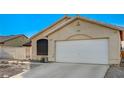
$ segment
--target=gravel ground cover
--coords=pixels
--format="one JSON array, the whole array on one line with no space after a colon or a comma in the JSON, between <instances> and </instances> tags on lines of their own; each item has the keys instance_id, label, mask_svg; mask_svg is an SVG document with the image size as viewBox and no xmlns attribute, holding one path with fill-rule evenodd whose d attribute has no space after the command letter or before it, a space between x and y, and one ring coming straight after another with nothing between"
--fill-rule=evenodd
<instances>
[{"instance_id":1,"label":"gravel ground cover","mask_svg":"<svg viewBox=\"0 0 124 93\"><path fill-rule=\"evenodd\" d=\"M124 78L124 64L121 64L121 66L110 66L110 67L107 72L105 76L105 78Z\"/></svg>"},{"instance_id":2,"label":"gravel ground cover","mask_svg":"<svg viewBox=\"0 0 124 93\"><path fill-rule=\"evenodd\" d=\"M24 71L26 69L28 69L26 68L30 65L29 64L19 63L8 63L10 62L3 60L5 61L0 61L0 78L8 78L15 75L20 73ZM28 66L27 67L27 65L28 65Z\"/></svg>"},{"instance_id":3,"label":"gravel ground cover","mask_svg":"<svg viewBox=\"0 0 124 93\"><path fill-rule=\"evenodd\" d=\"M23 70L23 68L22 67L18 65L13 65L15 64L11 65L5 64L7 65L3 64L1 65L0 66L0 78L7 78L22 72Z\"/></svg>"}]
</instances>

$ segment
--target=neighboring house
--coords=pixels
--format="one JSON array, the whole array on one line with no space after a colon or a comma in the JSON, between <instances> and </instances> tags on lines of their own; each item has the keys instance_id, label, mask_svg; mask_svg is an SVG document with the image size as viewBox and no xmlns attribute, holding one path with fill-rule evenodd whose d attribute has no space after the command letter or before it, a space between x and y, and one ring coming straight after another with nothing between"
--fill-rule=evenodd
<instances>
[{"instance_id":1,"label":"neighboring house","mask_svg":"<svg viewBox=\"0 0 124 93\"><path fill-rule=\"evenodd\" d=\"M29 41L28 37L27 37L24 35L11 35L9 36L0 36L0 46L8 46L17 47L21 46L27 42Z\"/></svg>"},{"instance_id":2,"label":"neighboring house","mask_svg":"<svg viewBox=\"0 0 124 93\"><path fill-rule=\"evenodd\" d=\"M42 60L42 58L48 59L48 61L55 62L64 62L83 63L102 64L119 64L120 62L121 57L120 56L121 42L124 38L123 37L123 33L124 29L121 27L116 26L108 24L81 17L77 16L78 17L68 17L66 16L64 17L55 23L51 26L40 32L32 37L31 36L32 46L32 59L35 60Z\"/></svg>"},{"instance_id":3,"label":"neighboring house","mask_svg":"<svg viewBox=\"0 0 124 93\"><path fill-rule=\"evenodd\" d=\"M0 58L3 59L14 59L25 60L30 59L30 47L25 45L28 41L29 42L28 36L27 38L25 35L11 35L9 36L0 36Z\"/></svg>"}]
</instances>

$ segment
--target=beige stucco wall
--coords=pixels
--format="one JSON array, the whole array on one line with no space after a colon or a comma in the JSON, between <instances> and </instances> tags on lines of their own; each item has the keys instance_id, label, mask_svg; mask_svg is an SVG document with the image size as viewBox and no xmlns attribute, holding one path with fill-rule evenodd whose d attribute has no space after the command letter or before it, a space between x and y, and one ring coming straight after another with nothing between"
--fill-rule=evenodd
<instances>
[{"instance_id":1,"label":"beige stucco wall","mask_svg":"<svg viewBox=\"0 0 124 93\"><path fill-rule=\"evenodd\" d=\"M32 49L31 48L33 47L22 47L25 48L26 53L25 51L26 55L25 53L26 57L26 60L32 59L32 55L31 52L32 54Z\"/></svg>"},{"instance_id":2,"label":"beige stucco wall","mask_svg":"<svg viewBox=\"0 0 124 93\"><path fill-rule=\"evenodd\" d=\"M0 58L5 59L12 59L25 60L29 60L31 56L30 53L30 47L18 47L4 46L0 46Z\"/></svg>"},{"instance_id":3,"label":"beige stucco wall","mask_svg":"<svg viewBox=\"0 0 124 93\"><path fill-rule=\"evenodd\" d=\"M80 26L77 26L77 24L78 20L76 21L75 21L61 29L53 33L48 36L48 41L49 45L48 52L48 60L51 61L55 61L56 53L55 55L56 46L55 48L56 44L56 41L61 40L75 40L82 39L80 40L87 39L95 39L104 38L108 39L108 44L109 42L108 46L109 52L108 50L109 58L109 64L119 64L120 62L120 40L119 31L113 30L109 28L98 25L84 21L80 20ZM44 38L44 34L40 34L40 35L32 40L32 55L33 59L38 59L38 56L36 54L36 41L41 38ZM44 56L39 56L42 57Z\"/></svg>"},{"instance_id":4,"label":"beige stucco wall","mask_svg":"<svg viewBox=\"0 0 124 93\"><path fill-rule=\"evenodd\" d=\"M23 36L20 37L6 41L4 44L4 46L15 46L13 47L21 46L28 41L28 38L27 38Z\"/></svg>"},{"instance_id":5,"label":"beige stucco wall","mask_svg":"<svg viewBox=\"0 0 124 93\"><path fill-rule=\"evenodd\" d=\"M41 33L43 34L40 34L35 37L31 39L32 43L32 60L40 60L45 57L49 57L45 55L37 55L36 51L37 53L37 46L36 48L37 44L36 45L37 41L37 40L42 39L47 39L46 34L46 32L53 30L55 28L69 19L68 17L66 18L65 18L59 22L57 23L53 26L43 32Z\"/></svg>"},{"instance_id":6,"label":"beige stucco wall","mask_svg":"<svg viewBox=\"0 0 124 93\"><path fill-rule=\"evenodd\" d=\"M80 26L76 26L77 22L78 21L76 21L72 23L67 26L52 34L48 37L49 41L49 51L48 58L49 56L49 61L55 61L55 46L56 41L61 40L68 40L85 39L92 39L107 38L108 40L108 44L109 42L108 46L109 52L108 50L109 58L109 64L119 64L120 62L120 42L119 31L113 30L109 28L104 27L99 25L94 24L84 21L80 21L81 25Z\"/></svg>"}]
</instances>

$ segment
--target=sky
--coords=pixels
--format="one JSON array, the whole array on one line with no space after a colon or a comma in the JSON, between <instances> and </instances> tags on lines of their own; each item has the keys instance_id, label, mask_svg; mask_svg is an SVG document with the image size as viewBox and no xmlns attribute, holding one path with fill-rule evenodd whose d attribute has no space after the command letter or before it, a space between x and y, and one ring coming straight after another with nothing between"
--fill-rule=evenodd
<instances>
[{"instance_id":1,"label":"sky","mask_svg":"<svg viewBox=\"0 0 124 93\"><path fill-rule=\"evenodd\" d=\"M29 37L30 37L34 35L40 31L41 31L51 25L58 20L64 16L64 14L0 14L0 36L13 35L19 34L23 34ZM124 14L80 14L80 16L85 17L99 21L106 23L107 23L120 26L124 26ZM68 14L68 16L76 16L76 14Z\"/></svg>"}]
</instances>

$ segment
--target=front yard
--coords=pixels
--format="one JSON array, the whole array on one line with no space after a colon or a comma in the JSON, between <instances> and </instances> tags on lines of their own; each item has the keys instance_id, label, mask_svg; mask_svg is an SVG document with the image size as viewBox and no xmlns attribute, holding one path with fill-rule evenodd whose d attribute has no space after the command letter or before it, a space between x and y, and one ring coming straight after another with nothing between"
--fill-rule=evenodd
<instances>
[{"instance_id":1,"label":"front yard","mask_svg":"<svg viewBox=\"0 0 124 93\"><path fill-rule=\"evenodd\" d=\"M20 73L27 69L28 69L29 64L21 63L10 63L6 60L2 61L4 60L0 61L0 78L8 78L15 75Z\"/></svg>"},{"instance_id":2,"label":"front yard","mask_svg":"<svg viewBox=\"0 0 124 93\"><path fill-rule=\"evenodd\" d=\"M2 61L4 60L1 61L0 59L0 78L8 78L23 72L26 70L27 70L31 69L36 68L42 65L40 62L30 62L32 63L28 62L22 62L18 61L20 62L14 61L10 61L6 60ZM110 67L107 72L105 76L105 78L124 78L124 63L122 64L120 65L122 66L117 66L113 65L115 66L110 66ZM69 67L68 69L70 69Z\"/></svg>"},{"instance_id":3,"label":"front yard","mask_svg":"<svg viewBox=\"0 0 124 93\"><path fill-rule=\"evenodd\" d=\"M124 78L124 67L123 66L119 67L121 66L111 66L107 72L105 78Z\"/></svg>"},{"instance_id":4,"label":"front yard","mask_svg":"<svg viewBox=\"0 0 124 93\"><path fill-rule=\"evenodd\" d=\"M105 76L105 78L124 78L124 58L123 60L122 58L121 63L120 65L114 65L110 66L110 67L107 72Z\"/></svg>"},{"instance_id":5,"label":"front yard","mask_svg":"<svg viewBox=\"0 0 124 93\"><path fill-rule=\"evenodd\" d=\"M22 68L17 65L3 65L1 66L0 67L0 78L5 78L10 77L17 74L22 72L23 70L23 68Z\"/></svg>"}]
</instances>

